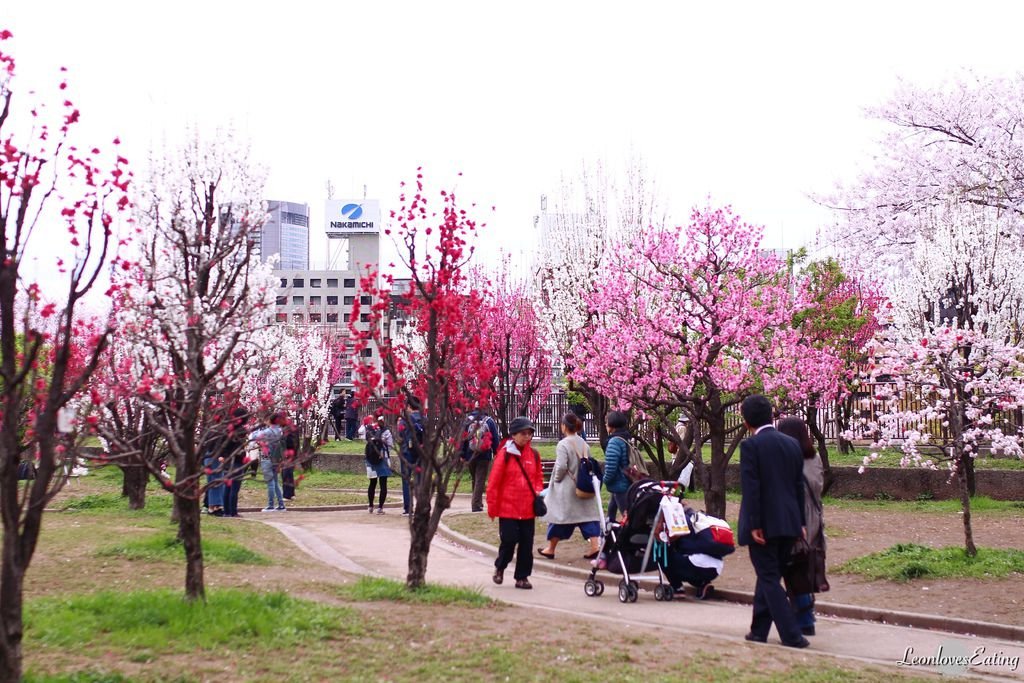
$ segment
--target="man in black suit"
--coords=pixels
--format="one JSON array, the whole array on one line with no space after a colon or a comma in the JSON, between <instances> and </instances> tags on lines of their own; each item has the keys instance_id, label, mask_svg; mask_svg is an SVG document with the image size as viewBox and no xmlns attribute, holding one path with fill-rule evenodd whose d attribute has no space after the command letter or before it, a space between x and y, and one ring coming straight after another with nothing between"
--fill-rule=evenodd
<instances>
[{"instance_id":1,"label":"man in black suit","mask_svg":"<svg viewBox=\"0 0 1024 683\"><path fill-rule=\"evenodd\" d=\"M772 405L765 396L755 395L745 399L740 407L747 429L755 433L741 442L741 478L742 498L738 523L739 544L748 546L751 561L757 575L750 632L746 636L747 641L766 642L773 621L784 645L799 648L807 647L810 643L802 634L781 581L782 573L794 542L805 533L803 466L802 452L797 441L775 430L772 424Z\"/></svg>"}]
</instances>

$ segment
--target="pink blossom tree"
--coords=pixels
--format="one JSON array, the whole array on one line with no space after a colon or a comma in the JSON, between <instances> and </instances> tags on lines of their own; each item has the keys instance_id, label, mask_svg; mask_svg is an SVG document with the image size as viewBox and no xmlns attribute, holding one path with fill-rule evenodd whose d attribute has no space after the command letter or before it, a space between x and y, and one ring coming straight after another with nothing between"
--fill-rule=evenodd
<instances>
[{"instance_id":1,"label":"pink blossom tree","mask_svg":"<svg viewBox=\"0 0 1024 683\"><path fill-rule=\"evenodd\" d=\"M237 407L247 377L257 369L266 350L259 347L257 332L270 323L275 283L268 264L257 264L252 233L265 222L260 177L254 172L245 150L235 144L229 134L219 133L216 144L205 144L196 133L184 147L152 160L152 177L143 187L137 219L147 236L136 265L118 281L114 309L119 335L131 348L118 391L140 399L151 428L159 434L174 465L174 480L161 472L156 462L147 463L164 488L174 494L175 514L186 557L185 598L204 599L205 590L199 507L204 487L202 462L205 450L226 431L231 411ZM137 446L125 439L114 423L105 419L97 424L98 433L111 445L110 455L125 459L138 454ZM98 405L111 397L95 396Z\"/></svg>"},{"instance_id":2,"label":"pink blossom tree","mask_svg":"<svg viewBox=\"0 0 1024 683\"><path fill-rule=\"evenodd\" d=\"M874 449L892 445L904 451L900 464L934 468L943 463L959 485L967 554L976 554L971 525L970 480L974 459L987 452L1024 457L1024 430L1006 416L1024 407L1024 358L1021 332L1024 321L1024 263L1020 238L1011 228L1016 219L1000 209L960 204L932 214L931 239L921 241L913 251L904 276L890 283L890 323L874 352L878 359L871 374L890 377L892 385L882 385L874 397L878 420L856 424L850 436L875 436ZM863 461L866 467L880 456L875 452Z\"/></svg>"},{"instance_id":3,"label":"pink blossom tree","mask_svg":"<svg viewBox=\"0 0 1024 683\"><path fill-rule=\"evenodd\" d=\"M797 398L785 386L777 398L779 410L802 411L823 463L826 492L833 481L825 436L818 418L824 409L833 408L832 415L840 434L849 429L854 391L859 381L861 368L867 359L866 349L879 329L876 313L881 301L878 286L865 275L848 274L834 258L809 263L795 279L791 288L795 299L792 326L800 335L797 343L810 349L801 356L802 362L808 362L808 354L816 355L819 366L817 372L807 373Z\"/></svg>"},{"instance_id":4,"label":"pink blossom tree","mask_svg":"<svg viewBox=\"0 0 1024 683\"><path fill-rule=\"evenodd\" d=\"M570 398L578 396L584 397L596 419L599 437L606 437L604 417L608 409L607 400L596 387L590 386L575 371L573 350L580 334L595 321L588 301L594 293L598 274L606 264L609 242L630 237L651 226L662 227L666 222L665 203L655 182L649 174L641 157L632 155L619 173L613 177L603 162L584 161L578 170L563 176L560 191L550 198L551 210L544 209L538 219L541 223L541 250L533 273L538 315L547 330L546 336L567 379Z\"/></svg>"},{"instance_id":5,"label":"pink blossom tree","mask_svg":"<svg viewBox=\"0 0 1024 683\"><path fill-rule=\"evenodd\" d=\"M703 482L707 511L720 517L725 512L725 469L742 435L743 426L730 417L730 409L752 392L786 393L795 401L805 400L811 387L809 379L831 365L827 355L802 342L800 333L791 324L794 308L780 260L759 250L761 229L742 222L727 209L695 210L688 226L669 229L646 229L614 251L607 267L601 273L590 301L597 323L580 337L573 356L576 377L596 387L619 405L662 418L657 423L660 436L680 446L675 468L692 459ZM707 468L664 418L678 408L705 424L712 460Z\"/></svg>"},{"instance_id":6,"label":"pink blossom tree","mask_svg":"<svg viewBox=\"0 0 1024 683\"><path fill-rule=\"evenodd\" d=\"M400 208L391 213L392 228L385 232L396 236L402 261L410 272L411 282L405 296L395 299L399 316L406 321L402 335L385 335L385 323L392 303L391 290L392 277L370 272L360 280L361 291L373 299L368 323L359 323L362 310L358 296L353 308L351 329L359 358L366 348L379 353L380 371L369 358L358 367L357 399L365 404L373 394L382 399L385 413L397 417L400 439L409 446L415 470L409 481L412 490L411 539L406 584L411 590L424 585L430 544L444 510L450 506L451 478L463 470L459 450L465 418L474 407L490 402L497 363L479 330L487 295L469 285L469 269L473 249L468 243L479 227L466 210L460 208L453 193L442 190L436 210L424 192L422 174L418 172L413 191L400 195ZM411 398L422 404L422 433L409 408Z\"/></svg>"},{"instance_id":7,"label":"pink blossom tree","mask_svg":"<svg viewBox=\"0 0 1024 683\"><path fill-rule=\"evenodd\" d=\"M0 572L0 680L19 681L22 675L23 603L24 580L38 543L44 509L61 488L79 452L77 440L60 417L97 368L111 331L108 321L92 331L83 324L82 303L107 267L120 262L113 253L117 241L112 232L117 216L129 208L127 193L130 177L125 159L90 145L82 149L73 144L72 131L81 114L66 94L67 82L61 81L54 95L61 104L52 109L46 101L20 103L16 99L15 60L2 45L13 36L0 28L0 230L5 248L0 267L0 517L3 525L2 568ZM54 257L59 283L52 299L22 269L30 249L41 249L44 240L48 248L44 258ZM23 462L35 464L35 480L18 483ZM68 242L59 241L61 226Z\"/></svg>"},{"instance_id":8,"label":"pink blossom tree","mask_svg":"<svg viewBox=\"0 0 1024 683\"><path fill-rule=\"evenodd\" d=\"M498 370L495 376L491 401L491 409L498 422L502 434L507 434L508 423L518 415L536 416L551 387L552 375L551 351L547 345L546 330L537 313L535 303L524 282L511 275L509 259L505 259L502 267L489 287L490 297L483 305L484 317L478 322L478 330L483 337L489 353L498 362Z\"/></svg>"}]
</instances>

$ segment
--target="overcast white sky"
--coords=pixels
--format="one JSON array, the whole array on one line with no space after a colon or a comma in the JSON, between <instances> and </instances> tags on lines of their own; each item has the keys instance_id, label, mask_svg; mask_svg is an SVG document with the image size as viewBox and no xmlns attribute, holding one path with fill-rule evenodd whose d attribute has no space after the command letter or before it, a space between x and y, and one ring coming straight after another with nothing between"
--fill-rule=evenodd
<instances>
[{"instance_id":1,"label":"overcast white sky","mask_svg":"<svg viewBox=\"0 0 1024 683\"><path fill-rule=\"evenodd\" d=\"M485 252L531 250L540 194L557 192L560 174L578 167L582 159L607 158L613 166L632 149L643 156L678 221L709 195L715 203L730 203L749 222L766 225L765 247L794 247L808 242L827 215L805 197L855 173L858 164L869 163L875 129L862 110L886 98L898 78L934 83L964 67L983 73L1009 73L1024 68L1020 39L1024 5L1011 2L503 2L332 2L297 0L276 3L178 0L174 2L14 0L5 3L0 22L15 34L6 47L17 56L20 85L52 83L61 64L70 67L71 95L82 109L82 137L106 141L119 134L127 156L141 165L154 140L177 138L192 121L207 130L230 122L251 138L256 158L269 168L267 197L309 203L319 230L328 178L336 185L336 198L379 198L385 211L395 205L400 183L423 165L432 188L455 187L464 202L476 201L489 225L482 237Z\"/></svg>"}]
</instances>

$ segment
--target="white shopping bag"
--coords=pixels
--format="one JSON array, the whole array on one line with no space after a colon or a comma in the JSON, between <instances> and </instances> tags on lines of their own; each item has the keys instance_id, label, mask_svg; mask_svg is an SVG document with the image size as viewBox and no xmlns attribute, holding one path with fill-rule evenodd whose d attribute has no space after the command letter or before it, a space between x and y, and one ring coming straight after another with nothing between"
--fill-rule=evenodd
<instances>
[{"instance_id":1,"label":"white shopping bag","mask_svg":"<svg viewBox=\"0 0 1024 683\"><path fill-rule=\"evenodd\" d=\"M690 534L690 529L686 517L685 509L681 502L677 499L669 496L664 496L660 502L660 506L665 525L666 530L670 539L674 539Z\"/></svg>"}]
</instances>

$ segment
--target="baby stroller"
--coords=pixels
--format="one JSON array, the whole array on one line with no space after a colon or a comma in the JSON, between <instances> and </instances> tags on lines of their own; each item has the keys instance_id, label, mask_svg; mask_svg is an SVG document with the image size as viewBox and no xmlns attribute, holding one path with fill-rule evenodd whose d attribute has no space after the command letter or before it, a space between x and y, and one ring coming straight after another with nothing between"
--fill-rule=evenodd
<instances>
[{"instance_id":1,"label":"baby stroller","mask_svg":"<svg viewBox=\"0 0 1024 683\"><path fill-rule=\"evenodd\" d=\"M661 521L661 500L666 496L671 496L681 485L677 482L644 479L633 483L627 493L627 505L623 522L606 524L601 554L584 586L585 594L590 597L600 596L604 591L604 582L597 578L597 572L604 567L613 574L622 575L618 587L619 600L624 603L637 601L639 593L639 580L656 579L658 583L654 590L656 600L663 601L672 600L674 591L660 563L654 559L655 530Z\"/></svg>"}]
</instances>

